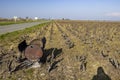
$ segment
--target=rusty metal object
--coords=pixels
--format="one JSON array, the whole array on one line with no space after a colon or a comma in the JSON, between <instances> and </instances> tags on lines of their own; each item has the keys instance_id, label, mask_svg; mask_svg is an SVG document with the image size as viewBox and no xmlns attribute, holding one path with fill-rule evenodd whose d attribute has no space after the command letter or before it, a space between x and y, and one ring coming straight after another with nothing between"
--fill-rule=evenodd
<instances>
[{"instance_id":1,"label":"rusty metal object","mask_svg":"<svg viewBox=\"0 0 120 80\"><path fill-rule=\"evenodd\" d=\"M43 55L42 48L41 50L40 46L36 45L32 44L34 45L29 45L25 50L25 56L28 60L33 61L38 61Z\"/></svg>"},{"instance_id":2,"label":"rusty metal object","mask_svg":"<svg viewBox=\"0 0 120 80\"><path fill-rule=\"evenodd\" d=\"M30 44L31 45L37 45L41 47L43 47L42 41L39 39L35 39L31 41Z\"/></svg>"}]
</instances>

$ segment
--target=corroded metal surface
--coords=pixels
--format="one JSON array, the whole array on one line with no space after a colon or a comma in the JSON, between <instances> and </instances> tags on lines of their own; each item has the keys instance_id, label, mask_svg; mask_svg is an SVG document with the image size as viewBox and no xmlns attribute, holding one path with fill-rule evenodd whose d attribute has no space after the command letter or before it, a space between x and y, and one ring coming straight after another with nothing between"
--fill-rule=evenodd
<instances>
[{"instance_id":1,"label":"corroded metal surface","mask_svg":"<svg viewBox=\"0 0 120 80\"><path fill-rule=\"evenodd\" d=\"M42 49L37 45L29 45L25 50L25 56L28 60L33 61L38 61L43 55Z\"/></svg>"},{"instance_id":2,"label":"corroded metal surface","mask_svg":"<svg viewBox=\"0 0 120 80\"><path fill-rule=\"evenodd\" d=\"M42 41L39 39L35 39L31 41L30 44L31 45L37 45L41 47L43 47Z\"/></svg>"}]
</instances>

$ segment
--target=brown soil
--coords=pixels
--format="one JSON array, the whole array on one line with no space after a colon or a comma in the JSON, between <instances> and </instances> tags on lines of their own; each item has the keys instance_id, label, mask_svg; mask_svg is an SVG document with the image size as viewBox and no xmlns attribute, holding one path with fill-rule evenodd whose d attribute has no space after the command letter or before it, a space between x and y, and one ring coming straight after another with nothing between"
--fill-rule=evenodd
<instances>
[{"instance_id":1,"label":"brown soil","mask_svg":"<svg viewBox=\"0 0 120 80\"><path fill-rule=\"evenodd\" d=\"M37 30L33 31L33 33L28 33L26 37L26 35L21 35L25 37L24 38L20 36L20 38L16 40L9 42L10 46L5 45L7 46L4 47L1 42L0 53L0 79L3 80L97 80L120 80L120 23L114 22L99 22L79 21L54 21L49 24L49 25L42 27ZM33 39L42 39L42 37L46 37L46 42L44 54L48 54L46 63L41 63L41 67L37 68L23 67L11 73L9 72L9 68L10 66L12 70L13 69L20 64L20 63L16 61L16 59L20 53L17 48L18 44L25 39L28 45ZM54 55L54 58L52 58L52 55Z\"/></svg>"}]
</instances>

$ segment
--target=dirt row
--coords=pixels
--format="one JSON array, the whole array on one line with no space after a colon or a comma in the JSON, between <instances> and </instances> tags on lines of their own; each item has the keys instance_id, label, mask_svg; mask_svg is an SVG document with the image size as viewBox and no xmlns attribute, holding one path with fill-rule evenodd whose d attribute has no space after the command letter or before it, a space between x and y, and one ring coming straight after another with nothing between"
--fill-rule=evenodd
<instances>
[{"instance_id":1,"label":"dirt row","mask_svg":"<svg viewBox=\"0 0 120 80\"><path fill-rule=\"evenodd\" d=\"M45 42L45 47L44 54L48 55L45 59L44 63L40 63L41 67L40 68L36 68L34 69L29 67L27 68L22 68L12 73L9 73L9 69L8 68L11 60L12 64L11 68L13 68L21 63L16 62L17 56L16 54L19 54L19 51L17 49L17 44L12 43L10 44L16 47L7 51L9 50L1 50L0 61L0 79L8 79L31 80L31 79L38 80L79 80L77 79L84 80L94 80L100 77L95 77L101 75L103 79L107 79L111 78L113 80L120 79L119 74L120 76L120 59L119 52L120 48L118 46L120 45L119 40L120 39L118 30L120 29L118 26L120 24L114 23L110 23L90 22L85 22L59 21L54 21L50 23L50 24L40 28L37 30L33 30L33 33L30 33L22 36L22 38L18 39L19 43L24 40L26 40L28 45L32 40L36 39L40 39L44 38Z\"/></svg>"}]
</instances>

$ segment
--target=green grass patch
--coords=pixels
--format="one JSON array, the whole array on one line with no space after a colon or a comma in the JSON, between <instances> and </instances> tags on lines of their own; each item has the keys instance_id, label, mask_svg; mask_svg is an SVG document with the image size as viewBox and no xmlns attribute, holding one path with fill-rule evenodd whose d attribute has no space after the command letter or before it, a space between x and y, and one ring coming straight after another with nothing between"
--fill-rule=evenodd
<instances>
[{"instance_id":1,"label":"green grass patch","mask_svg":"<svg viewBox=\"0 0 120 80\"><path fill-rule=\"evenodd\" d=\"M18 24L23 23L34 22L32 21L20 21L16 22L12 21L2 21L1 23L0 21L0 26L9 25L14 24Z\"/></svg>"},{"instance_id":2,"label":"green grass patch","mask_svg":"<svg viewBox=\"0 0 120 80\"><path fill-rule=\"evenodd\" d=\"M32 33L33 31L45 26L49 24L51 22L45 22L47 23L43 23L29 28L25 28L25 29L12 32L0 35L0 43L5 44L10 42L11 41L15 41L13 40L19 39L19 37L28 33Z\"/></svg>"},{"instance_id":3,"label":"green grass patch","mask_svg":"<svg viewBox=\"0 0 120 80\"><path fill-rule=\"evenodd\" d=\"M12 21L8 22L0 22L0 26L13 24L17 24L14 22L10 22Z\"/></svg>"},{"instance_id":4,"label":"green grass patch","mask_svg":"<svg viewBox=\"0 0 120 80\"><path fill-rule=\"evenodd\" d=\"M12 21L0 21L0 26L2 26L14 24L26 23L35 22L43 21L45 20L41 20L35 21L32 20L28 21L16 21L18 22Z\"/></svg>"}]
</instances>

